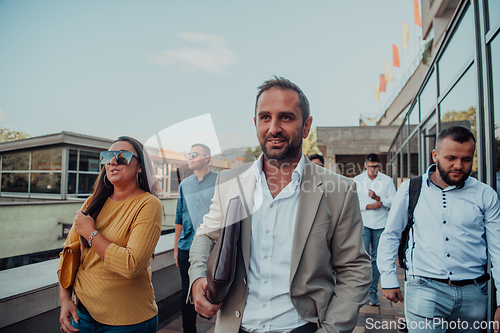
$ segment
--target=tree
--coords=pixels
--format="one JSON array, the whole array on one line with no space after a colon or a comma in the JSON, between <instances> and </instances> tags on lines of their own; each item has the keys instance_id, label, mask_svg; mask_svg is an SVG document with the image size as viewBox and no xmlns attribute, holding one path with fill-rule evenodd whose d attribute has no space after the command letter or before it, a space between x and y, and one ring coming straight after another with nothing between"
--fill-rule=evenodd
<instances>
[{"instance_id":1,"label":"tree","mask_svg":"<svg viewBox=\"0 0 500 333\"><path fill-rule=\"evenodd\" d=\"M309 156L312 154L321 154L320 150L319 149L316 144L317 136L317 128L314 128L314 129L310 131L308 136L305 140L304 138L302 149L303 153L307 156Z\"/></svg>"},{"instance_id":2,"label":"tree","mask_svg":"<svg viewBox=\"0 0 500 333\"><path fill-rule=\"evenodd\" d=\"M4 128L0 128L0 142L13 141L30 137L30 135L20 131L15 131Z\"/></svg>"}]
</instances>

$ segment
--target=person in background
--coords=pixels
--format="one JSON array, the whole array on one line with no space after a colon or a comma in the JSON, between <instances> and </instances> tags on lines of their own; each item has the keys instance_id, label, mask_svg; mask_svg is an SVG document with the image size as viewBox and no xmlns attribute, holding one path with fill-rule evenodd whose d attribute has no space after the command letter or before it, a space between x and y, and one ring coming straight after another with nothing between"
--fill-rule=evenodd
<instances>
[{"instance_id":1,"label":"person in background","mask_svg":"<svg viewBox=\"0 0 500 333\"><path fill-rule=\"evenodd\" d=\"M321 166L321 167L325 167L325 161L323 156L318 154L313 154L309 156L309 160L315 164Z\"/></svg>"},{"instance_id":2,"label":"person in background","mask_svg":"<svg viewBox=\"0 0 500 333\"><path fill-rule=\"evenodd\" d=\"M388 211L391 207L392 200L397 191L391 178L379 171L381 165L379 156L373 153L366 156L364 166L366 171L353 178L357 184L358 194L364 227L363 232L363 240L366 251L370 254L372 267L372 282L369 294L369 305L374 306L380 305L377 294L379 278L379 271L377 267L377 252L380 236L384 230L388 215Z\"/></svg>"},{"instance_id":3,"label":"person in background","mask_svg":"<svg viewBox=\"0 0 500 333\"><path fill-rule=\"evenodd\" d=\"M214 192L214 188L217 174L209 170L209 164L211 156L210 148L203 144L198 143L191 146L191 151L187 154L188 160L188 168L194 172L193 174L182 181L179 188L179 194L177 204L175 227L174 254L176 264L180 271L182 290L181 308L183 323L183 331L189 333L196 333L196 312L193 304L186 302L189 286L189 280L188 271L190 266L189 261L189 252L194 234L202 222L203 216L209 212L211 202Z\"/></svg>"},{"instance_id":4,"label":"person in background","mask_svg":"<svg viewBox=\"0 0 500 333\"><path fill-rule=\"evenodd\" d=\"M81 240L81 261L73 286L67 289L59 287L61 307L60 316L61 332L132 332L151 333L156 332L158 324L157 307L151 280L150 261L161 233L163 206L156 196L156 181L151 160L140 142L130 137L122 136L115 141L108 150L101 152L100 161L103 167L94 185L94 191L76 214L75 221L65 242L65 246ZM73 291L77 305L70 299ZM61 259L58 268L58 275L62 264Z\"/></svg>"}]
</instances>

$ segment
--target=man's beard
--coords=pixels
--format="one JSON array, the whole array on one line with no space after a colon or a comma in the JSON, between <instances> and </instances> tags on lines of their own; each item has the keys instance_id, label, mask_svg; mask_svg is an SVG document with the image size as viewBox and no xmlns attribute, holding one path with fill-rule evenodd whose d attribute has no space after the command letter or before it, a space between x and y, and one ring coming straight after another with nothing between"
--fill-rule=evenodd
<instances>
[{"instance_id":1,"label":"man's beard","mask_svg":"<svg viewBox=\"0 0 500 333\"><path fill-rule=\"evenodd\" d=\"M283 133L280 133L276 135L267 135L259 142L264 155L268 160L280 165L285 163L289 163L296 162L296 159L300 152L302 147L302 140L299 140L298 143L290 142L289 136ZM270 139L280 139L285 141L285 144L283 148L279 150L275 149L267 149L266 142Z\"/></svg>"},{"instance_id":2,"label":"man's beard","mask_svg":"<svg viewBox=\"0 0 500 333\"><path fill-rule=\"evenodd\" d=\"M439 161L436 162L436 163L438 171L442 180L447 184L451 186L453 185L460 186L464 184L466 180L469 176L472 170L472 168L467 172L466 173L462 172L462 177L457 180L453 180L449 175L452 170L446 171L440 166Z\"/></svg>"}]
</instances>

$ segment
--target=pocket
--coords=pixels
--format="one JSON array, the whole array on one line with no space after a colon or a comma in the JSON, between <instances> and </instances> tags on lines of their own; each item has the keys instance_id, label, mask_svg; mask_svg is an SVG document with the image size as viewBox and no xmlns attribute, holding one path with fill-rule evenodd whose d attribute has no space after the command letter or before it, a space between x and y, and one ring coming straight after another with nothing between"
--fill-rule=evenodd
<instances>
[{"instance_id":1,"label":"pocket","mask_svg":"<svg viewBox=\"0 0 500 333\"><path fill-rule=\"evenodd\" d=\"M428 284L429 279L424 277L414 276L416 277L408 277L407 280L407 284L413 286L424 286Z\"/></svg>"},{"instance_id":2,"label":"pocket","mask_svg":"<svg viewBox=\"0 0 500 333\"><path fill-rule=\"evenodd\" d=\"M483 295L487 296L488 294L488 287L487 282L480 282L482 283L478 283L474 284L477 289L479 289L479 290Z\"/></svg>"}]
</instances>

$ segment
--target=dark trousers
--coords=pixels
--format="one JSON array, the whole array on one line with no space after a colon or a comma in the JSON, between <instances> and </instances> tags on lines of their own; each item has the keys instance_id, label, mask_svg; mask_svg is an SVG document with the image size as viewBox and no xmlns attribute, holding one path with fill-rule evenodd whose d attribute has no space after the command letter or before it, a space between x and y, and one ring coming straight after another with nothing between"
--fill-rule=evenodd
<instances>
[{"instance_id":1,"label":"dark trousers","mask_svg":"<svg viewBox=\"0 0 500 333\"><path fill-rule=\"evenodd\" d=\"M197 314L195 310L194 305L186 301L188 295L189 285L189 281L188 270L190 266L189 260L189 251L178 249L178 263L181 277L182 289L182 293L181 308L183 324L183 332L188 333L196 333L196 316Z\"/></svg>"}]
</instances>

